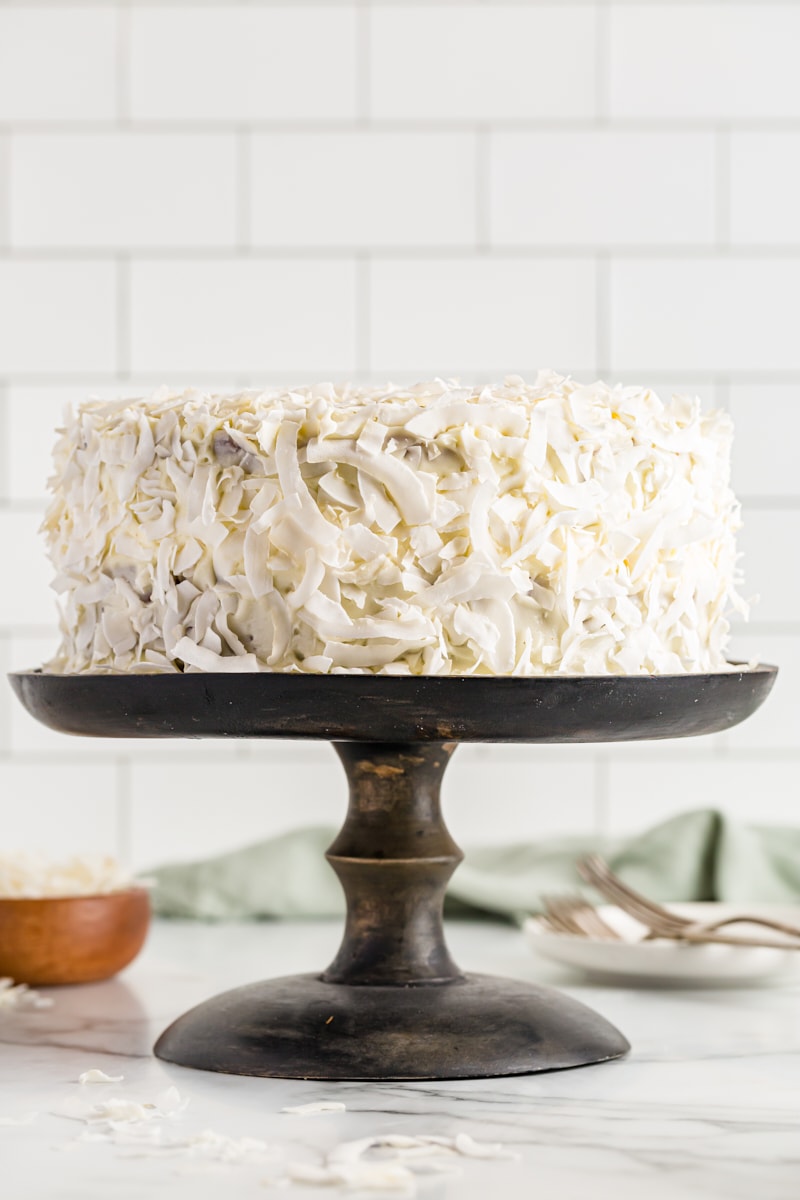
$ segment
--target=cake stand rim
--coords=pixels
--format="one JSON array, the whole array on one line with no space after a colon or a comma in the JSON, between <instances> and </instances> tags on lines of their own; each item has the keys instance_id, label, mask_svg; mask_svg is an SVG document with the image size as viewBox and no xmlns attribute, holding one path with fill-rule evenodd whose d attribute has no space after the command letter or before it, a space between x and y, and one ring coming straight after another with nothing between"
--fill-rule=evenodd
<instances>
[{"instance_id":1,"label":"cake stand rim","mask_svg":"<svg viewBox=\"0 0 800 1200\"><path fill-rule=\"evenodd\" d=\"M728 666L739 669L696 672L624 674L561 674L524 676L484 674L458 675L382 675L372 672L348 672L339 674L310 672L268 671L253 672L203 671L182 672L155 671L151 672L125 671L52 672L42 668L17 669L5 673L9 679L34 677L65 680L130 679L181 679L198 677L229 678L249 678L253 677L288 680L319 680L324 679L370 681L380 680L391 685L399 681L480 681L485 684L558 682L586 680L599 683L617 680L648 680L652 681L702 679L743 675L777 675L780 669L778 665L760 662L755 665L728 660Z\"/></svg>"},{"instance_id":2,"label":"cake stand rim","mask_svg":"<svg viewBox=\"0 0 800 1200\"><path fill-rule=\"evenodd\" d=\"M580 676L398 676L212 672L174 673L58 674L39 671L13 671L9 676L14 692L32 716L58 731L81 736L183 738L245 737L398 743L419 741L561 743L660 740L723 731L745 720L765 701L779 670L771 664L730 664L741 669L676 675Z\"/></svg>"}]
</instances>

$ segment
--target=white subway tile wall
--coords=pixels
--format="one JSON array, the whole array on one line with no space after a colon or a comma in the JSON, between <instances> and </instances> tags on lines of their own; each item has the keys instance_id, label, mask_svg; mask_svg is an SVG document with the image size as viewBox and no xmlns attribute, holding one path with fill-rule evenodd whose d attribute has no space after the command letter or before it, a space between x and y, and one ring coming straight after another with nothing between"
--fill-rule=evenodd
<instances>
[{"instance_id":1,"label":"white subway tile wall","mask_svg":"<svg viewBox=\"0 0 800 1200\"><path fill-rule=\"evenodd\" d=\"M609 22L607 49L609 113L616 118L678 118L688 122L707 120L725 122L800 118L800 77L797 72L795 50L800 40L800 8L794 3L749 2L650 3L607 3Z\"/></svg>"},{"instance_id":2,"label":"white subway tile wall","mask_svg":"<svg viewBox=\"0 0 800 1200\"><path fill-rule=\"evenodd\" d=\"M113 6L65 4L57 10L43 10L36 4L4 5L0 6L0 121L25 123L42 121L57 124L76 121L111 123L117 114L118 42L120 16Z\"/></svg>"},{"instance_id":3,"label":"white subway tile wall","mask_svg":"<svg viewBox=\"0 0 800 1200\"><path fill-rule=\"evenodd\" d=\"M13 247L0 261L0 329L3 378L12 378L114 372L118 359L117 315L118 269L113 261L74 257L67 260L16 255Z\"/></svg>"},{"instance_id":4,"label":"white subway tile wall","mask_svg":"<svg viewBox=\"0 0 800 1200\"><path fill-rule=\"evenodd\" d=\"M305 134L300 144L293 133L255 134L252 143L252 237L255 245L267 247L364 247L459 247L468 250L473 246L476 221L476 138L469 133L349 131Z\"/></svg>"},{"instance_id":5,"label":"white subway tile wall","mask_svg":"<svg viewBox=\"0 0 800 1200\"><path fill-rule=\"evenodd\" d=\"M490 236L493 246L596 246L708 245L715 237L715 140L712 132L623 132L607 128L586 131L498 132L491 142Z\"/></svg>"},{"instance_id":6,"label":"white subway tile wall","mask_svg":"<svg viewBox=\"0 0 800 1200\"><path fill-rule=\"evenodd\" d=\"M205 259L199 254L190 260L166 261L160 258L133 259L129 264L130 360L134 372L187 379L222 371L231 379L241 373L280 372L291 379L299 370L339 376L351 374L356 370L356 263L347 260L227 257Z\"/></svg>"},{"instance_id":7,"label":"white subway tile wall","mask_svg":"<svg viewBox=\"0 0 800 1200\"><path fill-rule=\"evenodd\" d=\"M229 133L44 133L14 134L11 141L12 163L10 208L13 219L10 232L11 243L18 247L69 248L76 246L110 249L125 248L234 247L237 238L236 169L236 136Z\"/></svg>"},{"instance_id":8,"label":"white subway tile wall","mask_svg":"<svg viewBox=\"0 0 800 1200\"><path fill-rule=\"evenodd\" d=\"M732 134L730 141L730 235L733 244L744 246L798 246L800 242L800 225L796 216L800 208L800 132L762 130L757 132L740 131Z\"/></svg>"},{"instance_id":9,"label":"white subway tile wall","mask_svg":"<svg viewBox=\"0 0 800 1200\"><path fill-rule=\"evenodd\" d=\"M487 374L498 378L510 369L503 364L514 363L517 370L529 370L545 359L560 370L591 371L596 358L596 267L592 258L508 258L483 255L466 258L374 258L370 273L370 346L373 370L383 377L408 368L410 347L419 371L427 377L443 373Z\"/></svg>"},{"instance_id":10,"label":"white subway tile wall","mask_svg":"<svg viewBox=\"0 0 800 1200\"><path fill-rule=\"evenodd\" d=\"M289 0L55 3L0 1L0 537L5 561L0 592L0 671L39 665L56 647L56 608L38 529L44 509L50 448L64 405L88 396L132 395L162 383L225 387L326 377L408 381L438 372L479 380L544 366L700 394L708 405L728 407L737 425L733 482L743 501L744 596L754 599L750 625L737 624L732 655L778 662L783 672L764 712L730 733L686 742L576 747L471 746L460 749L444 787L449 823L465 845L586 831L625 835L684 808L717 805L742 820L796 823L800 748L800 78L800 2L604 0L465 2L461 0ZM323 744L77 739L55 734L28 718L4 684L0 689L0 843L53 850L112 849L137 866L216 853L300 824L338 823L345 804L345 779L331 749Z\"/></svg>"},{"instance_id":11,"label":"white subway tile wall","mask_svg":"<svg viewBox=\"0 0 800 1200\"><path fill-rule=\"evenodd\" d=\"M610 265L610 332L612 369L671 370L742 373L763 370L800 372L797 298L800 294L800 257L708 256L698 256L687 266L685 260L672 254L613 260Z\"/></svg>"},{"instance_id":12,"label":"white subway tile wall","mask_svg":"<svg viewBox=\"0 0 800 1200\"><path fill-rule=\"evenodd\" d=\"M187 122L191 125L309 120L325 123L355 118L358 72L357 5L350 3L318 5L260 4L154 6L134 4L130 17L127 65L130 85L129 113L132 120Z\"/></svg>"},{"instance_id":13,"label":"white subway tile wall","mask_svg":"<svg viewBox=\"0 0 800 1200\"><path fill-rule=\"evenodd\" d=\"M374 119L464 122L563 120L569 118L588 118L594 116L596 95L596 13L594 4L543 4L535 3L442 5L434 3L372 5L369 9L369 37L366 70L369 80L369 113Z\"/></svg>"}]
</instances>

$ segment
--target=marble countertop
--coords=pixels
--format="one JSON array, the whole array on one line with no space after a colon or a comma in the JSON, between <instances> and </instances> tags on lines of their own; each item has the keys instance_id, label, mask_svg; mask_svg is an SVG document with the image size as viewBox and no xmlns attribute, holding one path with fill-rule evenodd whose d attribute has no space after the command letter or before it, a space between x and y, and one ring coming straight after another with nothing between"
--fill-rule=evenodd
<instances>
[{"instance_id":1,"label":"marble countertop","mask_svg":"<svg viewBox=\"0 0 800 1200\"><path fill-rule=\"evenodd\" d=\"M451 950L463 967L560 985L602 1012L623 1030L633 1045L631 1056L618 1062L545 1075L458 1082L395 1084L327 1084L232 1077L190 1071L154 1060L150 1049L157 1034L181 1012L217 991L265 976L318 968L332 958L340 934L335 924L322 922L208 926L157 922L141 958L118 979L103 984L52 990L53 1007L39 1011L0 1013L0 1175L8 1200L181 1199L206 1200L229 1186L240 1200L271 1194L264 1168L256 1163L223 1163L149 1152L107 1141L76 1141L86 1126L66 1114L110 1095L151 1102L173 1084L191 1103L169 1123L171 1135L191 1135L209 1129L223 1135L263 1139L307 1163L319 1163L336 1143L381 1134L452 1136L464 1132L482 1141L500 1142L520 1157L514 1161L458 1160L459 1174L421 1176L418 1194L431 1200L481 1200L493 1192L507 1200L536 1197L672 1200L683 1198L786 1200L800 1196L800 982L732 989L660 991L589 986L534 959L519 931L493 924L451 923L447 929ZM282 1107L321 1100L342 1101L347 1111L307 1117L283 1115ZM119 1085L79 1086L77 1076L92 1067L125 1078ZM303 1200L340 1193L293 1184L284 1194ZM29 1117L24 1125L3 1122Z\"/></svg>"}]
</instances>

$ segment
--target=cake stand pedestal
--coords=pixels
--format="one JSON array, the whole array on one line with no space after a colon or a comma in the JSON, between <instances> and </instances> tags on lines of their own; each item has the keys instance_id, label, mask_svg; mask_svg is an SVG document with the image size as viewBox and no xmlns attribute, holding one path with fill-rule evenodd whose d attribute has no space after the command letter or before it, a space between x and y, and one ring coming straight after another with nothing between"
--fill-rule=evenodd
<instances>
[{"instance_id":1,"label":"cake stand pedestal","mask_svg":"<svg viewBox=\"0 0 800 1200\"><path fill-rule=\"evenodd\" d=\"M160 1058L188 1067L243 1075L336 1080L398 1080L488 1077L574 1067L620 1057L630 1048L624 1036L595 1011L551 989L515 980L463 973L450 957L443 935L442 912L446 884L462 857L442 820L439 792L444 771L459 741L576 742L688 736L730 728L758 708L774 683L775 667L760 667L709 675L655 677L487 678L193 674L60 676L28 671L10 676L16 693L33 716L62 732L100 736L162 737L213 736L317 738L333 741L349 778L350 802L345 824L326 855L342 884L348 904L345 931L339 952L325 972L274 979L238 988L204 1002L172 1023L154 1049Z\"/></svg>"}]
</instances>

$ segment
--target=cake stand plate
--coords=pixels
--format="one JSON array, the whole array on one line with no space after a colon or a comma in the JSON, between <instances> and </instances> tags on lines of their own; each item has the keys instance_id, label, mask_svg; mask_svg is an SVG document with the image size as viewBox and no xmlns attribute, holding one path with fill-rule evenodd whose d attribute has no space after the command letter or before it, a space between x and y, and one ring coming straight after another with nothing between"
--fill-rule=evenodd
<instances>
[{"instance_id":1,"label":"cake stand plate","mask_svg":"<svg viewBox=\"0 0 800 1200\"><path fill-rule=\"evenodd\" d=\"M443 773L459 741L552 742L614 741L687 736L727 729L747 717L763 702L774 682L776 668L761 666L715 674L649 677L547 677L543 678L318 676L265 674L103 675L62 676L26 671L10 676L15 691L32 716L62 732L95 736L312 738L332 740L348 775L351 796L346 820L326 856L342 883L348 905L344 937L333 963L322 974L293 976L240 987L204 1002L174 1022L157 1041L156 1055L179 1065L234 1074L336 1080L400 1080L484 1077L562 1069L620 1057L630 1048L624 1036L599 1014L554 990L515 980L463 974L450 957L441 927L445 885L462 858L441 817L439 795Z\"/></svg>"}]
</instances>

